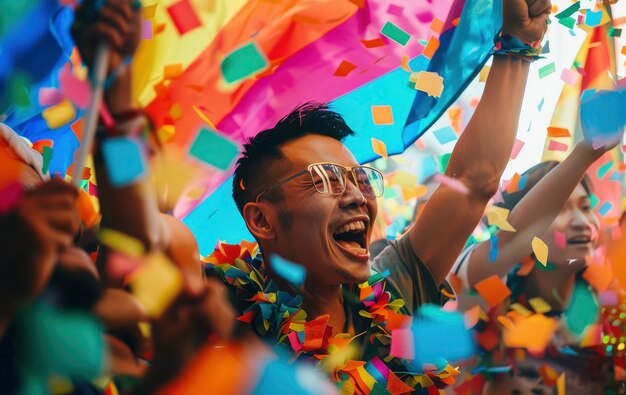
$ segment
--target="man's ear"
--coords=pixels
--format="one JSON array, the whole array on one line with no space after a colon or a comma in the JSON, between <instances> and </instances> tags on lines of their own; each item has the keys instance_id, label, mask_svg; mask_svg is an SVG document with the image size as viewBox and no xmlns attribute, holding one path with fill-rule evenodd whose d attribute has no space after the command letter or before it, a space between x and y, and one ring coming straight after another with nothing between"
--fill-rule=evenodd
<instances>
[{"instance_id":1,"label":"man's ear","mask_svg":"<svg viewBox=\"0 0 626 395\"><path fill-rule=\"evenodd\" d=\"M266 203L259 203L249 202L244 206L243 213L243 217L248 228L255 238L262 240L270 240L275 238L275 227L272 226L273 221L269 218L271 209Z\"/></svg>"}]
</instances>

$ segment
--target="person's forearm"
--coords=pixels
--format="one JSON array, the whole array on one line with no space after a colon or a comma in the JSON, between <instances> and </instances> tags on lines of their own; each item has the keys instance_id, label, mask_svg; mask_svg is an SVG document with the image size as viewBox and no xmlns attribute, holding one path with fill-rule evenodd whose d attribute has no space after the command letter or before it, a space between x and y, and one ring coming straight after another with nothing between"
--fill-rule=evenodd
<instances>
[{"instance_id":1,"label":"person's forearm","mask_svg":"<svg viewBox=\"0 0 626 395\"><path fill-rule=\"evenodd\" d=\"M524 258L532 252L531 242L534 237L543 233L550 226L573 191L591 164L601 156L602 152L593 150L587 143L579 143L565 160L551 171L535 186L531 189L509 214L508 221L516 230L516 232L499 232L499 252L495 262L490 262L488 256L490 247L489 242L485 242L475 250L469 262L468 277L471 286L483 279L493 275L501 277L508 273Z\"/></svg>"},{"instance_id":2,"label":"person's forearm","mask_svg":"<svg viewBox=\"0 0 626 395\"><path fill-rule=\"evenodd\" d=\"M474 196L489 199L497 190L500 178L508 162L515 138L528 74L529 62L511 56L501 55L495 55L482 98L471 120L458 141L452 154L446 175L459 179L466 185Z\"/></svg>"}]
</instances>

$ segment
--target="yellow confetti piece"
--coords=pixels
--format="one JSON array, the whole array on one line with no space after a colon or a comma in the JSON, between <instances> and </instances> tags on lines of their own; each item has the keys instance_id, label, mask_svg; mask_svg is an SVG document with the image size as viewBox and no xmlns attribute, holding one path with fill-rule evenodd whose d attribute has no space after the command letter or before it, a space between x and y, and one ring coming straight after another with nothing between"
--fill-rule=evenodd
<instances>
[{"instance_id":1,"label":"yellow confetti piece","mask_svg":"<svg viewBox=\"0 0 626 395\"><path fill-rule=\"evenodd\" d=\"M183 69L182 64L177 64L167 65L164 67L163 74L163 78L167 80L168 79L174 79L178 77L183 74Z\"/></svg>"},{"instance_id":2,"label":"yellow confetti piece","mask_svg":"<svg viewBox=\"0 0 626 395\"><path fill-rule=\"evenodd\" d=\"M141 333L144 338L150 338L151 336L152 331L151 324L148 322L139 322L138 325L139 328Z\"/></svg>"},{"instance_id":3,"label":"yellow confetti piece","mask_svg":"<svg viewBox=\"0 0 626 395\"><path fill-rule=\"evenodd\" d=\"M414 198L419 198L425 196L428 192L428 188L424 185L418 185L417 187L409 188L402 187L402 191L404 201Z\"/></svg>"},{"instance_id":4,"label":"yellow confetti piece","mask_svg":"<svg viewBox=\"0 0 626 395\"><path fill-rule=\"evenodd\" d=\"M156 9L158 5L158 3L154 3L154 4L147 5L142 8L143 17L146 19L149 19L154 17Z\"/></svg>"},{"instance_id":5,"label":"yellow confetti piece","mask_svg":"<svg viewBox=\"0 0 626 395\"><path fill-rule=\"evenodd\" d=\"M181 118L183 114L181 106L177 103L170 108L170 115L172 118L172 119L176 120Z\"/></svg>"},{"instance_id":6,"label":"yellow confetti piece","mask_svg":"<svg viewBox=\"0 0 626 395\"><path fill-rule=\"evenodd\" d=\"M383 156L381 157L386 158L388 157L387 153L387 149L385 144L383 141L373 138L371 139L372 147L373 151L378 155Z\"/></svg>"},{"instance_id":7,"label":"yellow confetti piece","mask_svg":"<svg viewBox=\"0 0 626 395\"><path fill-rule=\"evenodd\" d=\"M442 93L444 86L443 82L443 78L434 72L423 72L413 73L412 76L415 82L415 89L422 91L426 93L430 96L436 97L440 97Z\"/></svg>"},{"instance_id":8,"label":"yellow confetti piece","mask_svg":"<svg viewBox=\"0 0 626 395\"><path fill-rule=\"evenodd\" d=\"M557 387L558 395L565 395L565 372L564 372L558 377L557 382Z\"/></svg>"},{"instance_id":9,"label":"yellow confetti piece","mask_svg":"<svg viewBox=\"0 0 626 395\"><path fill-rule=\"evenodd\" d=\"M485 65L481 70L479 74L479 82L484 82L487 80L490 70L491 67L487 65Z\"/></svg>"},{"instance_id":10,"label":"yellow confetti piece","mask_svg":"<svg viewBox=\"0 0 626 395\"><path fill-rule=\"evenodd\" d=\"M515 303L510 306L510 308L514 311L524 316L529 316L533 313L531 311L522 305L518 303Z\"/></svg>"},{"instance_id":11,"label":"yellow confetti piece","mask_svg":"<svg viewBox=\"0 0 626 395\"><path fill-rule=\"evenodd\" d=\"M371 108L373 123L376 125L393 125L394 121L392 107L389 105L372 105Z\"/></svg>"},{"instance_id":12,"label":"yellow confetti piece","mask_svg":"<svg viewBox=\"0 0 626 395\"><path fill-rule=\"evenodd\" d=\"M536 298L530 298L528 302L535 311L535 312L540 313L546 313L550 311L551 311L551 307L543 298L539 297L534 297Z\"/></svg>"},{"instance_id":13,"label":"yellow confetti piece","mask_svg":"<svg viewBox=\"0 0 626 395\"><path fill-rule=\"evenodd\" d=\"M417 182L417 176L402 170L397 170L394 174L392 178L393 183L400 186L404 188L412 188L416 186Z\"/></svg>"},{"instance_id":14,"label":"yellow confetti piece","mask_svg":"<svg viewBox=\"0 0 626 395\"><path fill-rule=\"evenodd\" d=\"M532 248L536 258L542 265L546 266L547 264L548 252L548 248L546 244L538 237L534 237L532 241Z\"/></svg>"},{"instance_id":15,"label":"yellow confetti piece","mask_svg":"<svg viewBox=\"0 0 626 395\"><path fill-rule=\"evenodd\" d=\"M144 264L133 273L130 281L132 292L143 305L150 316L158 318L178 293L182 286L182 275L178 269L162 254L151 254L147 258Z\"/></svg>"},{"instance_id":16,"label":"yellow confetti piece","mask_svg":"<svg viewBox=\"0 0 626 395\"><path fill-rule=\"evenodd\" d=\"M113 250L124 253L133 257L138 258L142 256L145 252L144 244L137 239L113 229L101 228L99 232L99 240L101 244Z\"/></svg>"},{"instance_id":17,"label":"yellow confetti piece","mask_svg":"<svg viewBox=\"0 0 626 395\"><path fill-rule=\"evenodd\" d=\"M46 109L42 112L42 116L46 122L48 128L52 129L56 129L68 124L70 122L76 117L76 112L75 108L69 100L64 100L64 101L54 106L50 107Z\"/></svg>"},{"instance_id":18,"label":"yellow confetti piece","mask_svg":"<svg viewBox=\"0 0 626 395\"><path fill-rule=\"evenodd\" d=\"M513 322L507 317L502 315L497 317L497 321L505 328L508 330L509 330L513 329L514 325Z\"/></svg>"},{"instance_id":19,"label":"yellow confetti piece","mask_svg":"<svg viewBox=\"0 0 626 395\"><path fill-rule=\"evenodd\" d=\"M174 125L163 125L157 129L157 137L161 143L166 143L172 141L175 135L175 129Z\"/></svg>"},{"instance_id":20,"label":"yellow confetti piece","mask_svg":"<svg viewBox=\"0 0 626 395\"><path fill-rule=\"evenodd\" d=\"M514 232L517 230L508 222L508 217L510 210L505 208L494 206L490 206L487 212L487 217L489 225L493 225L497 226L500 230Z\"/></svg>"},{"instance_id":21,"label":"yellow confetti piece","mask_svg":"<svg viewBox=\"0 0 626 395\"><path fill-rule=\"evenodd\" d=\"M192 105L193 110L194 110L199 117L213 129L216 129L215 125L213 123L200 108L194 105Z\"/></svg>"}]
</instances>

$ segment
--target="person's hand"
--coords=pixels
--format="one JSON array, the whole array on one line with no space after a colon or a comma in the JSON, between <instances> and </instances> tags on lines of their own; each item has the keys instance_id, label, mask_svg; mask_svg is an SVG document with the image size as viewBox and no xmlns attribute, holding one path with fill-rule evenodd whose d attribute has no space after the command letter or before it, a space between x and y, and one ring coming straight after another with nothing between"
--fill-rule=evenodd
<instances>
[{"instance_id":1,"label":"person's hand","mask_svg":"<svg viewBox=\"0 0 626 395\"><path fill-rule=\"evenodd\" d=\"M80 219L76 208L77 190L69 184L59 179L53 179L24 194L19 202L10 213L5 214L0 222L1 257L0 262L0 297L3 303L14 307L35 297L41 292L47 283L58 259L72 244L74 238L80 227Z\"/></svg>"},{"instance_id":2,"label":"person's hand","mask_svg":"<svg viewBox=\"0 0 626 395\"><path fill-rule=\"evenodd\" d=\"M133 56L139 44L141 32L141 9L136 6L137 2L132 0L107 0L98 11L94 9L96 2L92 0L76 6L76 17L71 32L84 62L91 68L94 61L95 50L101 42L108 44L110 56L108 72L115 70L127 57Z\"/></svg>"},{"instance_id":3,"label":"person's hand","mask_svg":"<svg viewBox=\"0 0 626 395\"><path fill-rule=\"evenodd\" d=\"M522 42L533 45L533 43L541 41L547 30L549 16L552 6L550 0L503 0L503 21L502 34L510 35L519 38Z\"/></svg>"},{"instance_id":4,"label":"person's hand","mask_svg":"<svg viewBox=\"0 0 626 395\"><path fill-rule=\"evenodd\" d=\"M200 348L211 340L228 340L233 332L236 324L235 312L228 299L225 286L219 281L215 279L207 279L203 292L198 295L191 297L183 292L152 325L154 356L151 367L146 377L144 384L146 393L150 393L164 385L180 373L186 364Z\"/></svg>"},{"instance_id":5,"label":"person's hand","mask_svg":"<svg viewBox=\"0 0 626 395\"><path fill-rule=\"evenodd\" d=\"M595 150L601 152L606 152L621 142L623 139L626 122L626 89L614 91L604 91L596 92L581 102L580 111L581 124L585 141L588 144Z\"/></svg>"}]
</instances>

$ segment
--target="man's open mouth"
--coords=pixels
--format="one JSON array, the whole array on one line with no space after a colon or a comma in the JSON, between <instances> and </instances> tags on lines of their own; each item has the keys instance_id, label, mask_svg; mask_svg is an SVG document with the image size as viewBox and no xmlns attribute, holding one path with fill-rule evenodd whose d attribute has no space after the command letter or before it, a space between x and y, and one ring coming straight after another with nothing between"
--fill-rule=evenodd
<instances>
[{"instance_id":1,"label":"man's open mouth","mask_svg":"<svg viewBox=\"0 0 626 395\"><path fill-rule=\"evenodd\" d=\"M578 235L580 236L575 236L568 239L567 238L567 243L570 244L586 244L591 242L591 238L590 236L582 235Z\"/></svg>"},{"instance_id":2,"label":"man's open mouth","mask_svg":"<svg viewBox=\"0 0 626 395\"><path fill-rule=\"evenodd\" d=\"M334 240L342 247L355 255L364 256L368 254L367 249L367 230L368 224L366 221L358 220L354 220L343 225L336 230L333 235Z\"/></svg>"}]
</instances>

